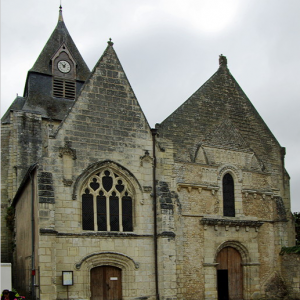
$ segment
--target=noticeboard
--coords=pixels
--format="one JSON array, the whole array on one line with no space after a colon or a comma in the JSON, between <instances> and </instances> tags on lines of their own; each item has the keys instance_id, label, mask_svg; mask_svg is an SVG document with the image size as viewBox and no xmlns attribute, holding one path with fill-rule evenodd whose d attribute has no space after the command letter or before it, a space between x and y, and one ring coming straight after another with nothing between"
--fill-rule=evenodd
<instances>
[{"instance_id":1,"label":"noticeboard","mask_svg":"<svg viewBox=\"0 0 300 300\"><path fill-rule=\"evenodd\" d=\"M62 271L62 285L67 286L73 285L73 271Z\"/></svg>"}]
</instances>

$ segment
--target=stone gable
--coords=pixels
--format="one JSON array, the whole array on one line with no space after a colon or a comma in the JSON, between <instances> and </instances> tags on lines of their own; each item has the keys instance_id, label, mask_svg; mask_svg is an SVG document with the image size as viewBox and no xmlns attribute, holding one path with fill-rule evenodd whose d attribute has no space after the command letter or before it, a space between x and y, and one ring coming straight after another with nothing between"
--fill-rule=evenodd
<instances>
[{"instance_id":1,"label":"stone gable","mask_svg":"<svg viewBox=\"0 0 300 300\"><path fill-rule=\"evenodd\" d=\"M13 258L15 287L26 296L46 300L65 299L91 300L96 293L109 300L109 290L118 291L118 299L171 300L179 299L194 300L218 299L227 287L229 298L250 300L266 297L282 299L289 293L294 296L299 283L298 274L289 257L279 257L281 247L294 245L294 232L290 211L289 178L284 168L285 153L227 68L227 58L221 55L219 68L215 74L172 114L155 129L151 129L115 51L111 40L90 74L65 26L60 8L59 22L28 76L24 98L16 99L2 121L2 162L1 209L2 259L7 261ZM54 77L76 81L75 100L53 93ZM10 232L5 226L5 211L10 204L15 208L15 232ZM72 271L74 284L67 289L63 284L62 271ZM78 68L69 73L59 70L58 63L65 59ZM10 241L15 243L16 248L9 246Z\"/></svg>"}]
</instances>

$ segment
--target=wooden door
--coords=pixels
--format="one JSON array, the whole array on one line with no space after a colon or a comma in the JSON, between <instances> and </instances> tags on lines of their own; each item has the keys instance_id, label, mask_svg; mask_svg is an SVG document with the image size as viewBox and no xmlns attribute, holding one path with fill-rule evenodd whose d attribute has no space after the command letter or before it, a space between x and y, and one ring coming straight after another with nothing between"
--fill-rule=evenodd
<instances>
[{"instance_id":1,"label":"wooden door","mask_svg":"<svg viewBox=\"0 0 300 300\"><path fill-rule=\"evenodd\" d=\"M219 252L217 258L217 263L219 264L217 267L217 274L218 296L218 300L243 300L243 283L242 264L241 266L242 261L240 253L235 249L231 247L226 247Z\"/></svg>"},{"instance_id":2,"label":"wooden door","mask_svg":"<svg viewBox=\"0 0 300 300\"><path fill-rule=\"evenodd\" d=\"M115 267L109 266L102 266L91 269L91 300L122 300L122 286L121 269Z\"/></svg>"}]
</instances>

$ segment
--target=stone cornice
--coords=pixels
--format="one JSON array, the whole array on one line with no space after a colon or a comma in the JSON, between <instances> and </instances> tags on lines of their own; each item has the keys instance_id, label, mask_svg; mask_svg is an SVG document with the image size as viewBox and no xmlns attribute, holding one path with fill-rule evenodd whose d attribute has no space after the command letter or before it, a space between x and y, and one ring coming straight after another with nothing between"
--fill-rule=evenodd
<instances>
[{"instance_id":1,"label":"stone cornice","mask_svg":"<svg viewBox=\"0 0 300 300\"><path fill-rule=\"evenodd\" d=\"M258 196L256 195L261 195L261 196L264 200L266 196L270 196L272 200L273 198L273 197L277 195L277 193L275 193L279 191L280 190L262 190L246 189L242 189L242 193L244 193L247 199L248 195L253 195L254 199Z\"/></svg>"},{"instance_id":2,"label":"stone cornice","mask_svg":"<svg viewBox=\"0 0 300 300\"><path fill-rule=\"evenodd\" d=\"M203 218L200 220L200 224L208 226L218 226L243 227L248 227L257 228L263 225L264 222L260 221L248 220L243 220L223 219L217 219L207 218Z\"/></svg>"},{"instance_id":3,"label":"stone cornice","mask_svg":"<svg viewBox=\"0 0 300 300\"><path fill-rule=\"evenodd\" d=\"M42 228L40 230L40 234L49 235L57 235L58 233L58 232L52 229Z\"/></svg>"},{"instance_id":4,"label":"stone cornice","mask_svg":"<svg viewBox=\"0 0 300 300\"><path fill-rule=\"evenodd\" d=\"M116 237L117 238L136 238L153 237L153 235L128 233L122 232L96 232L98 231L92 232L72 233L59 232L55 230L51 229L41 228L40 230L40 234L47 235L55 235L58 237L101 237L106 238L104 237L112 238Z\"/></svg>"},{"instance_id":5,"label":"stone cornice","mask_svg":"<svg viewBox=\"0 0 300 300\"><path fill-rule=\"evenodd\" d=\"M242 266L258 266L261 264L258 262L251 262L247 263L241 263ZM203 263L203 266L206 267L216 267L220 264L218 263Z\"/></svg>"},{"instance_id":6,"label":"stone cornice","mask_svg":"<svg viewBox=\"0 0 300 300\"><path fill-rule=\"evenodd\" d=\"M182 188L186 188L190 193L192 190L193 189L197 189L200 194L202 191L203 190L210 190L212 192L213 196L217 190L218 192L219 186L217 186L206 184L202 184L184 183L178 183L177 185L177 189L179 192Z\"/></svg>"}]
</instances>

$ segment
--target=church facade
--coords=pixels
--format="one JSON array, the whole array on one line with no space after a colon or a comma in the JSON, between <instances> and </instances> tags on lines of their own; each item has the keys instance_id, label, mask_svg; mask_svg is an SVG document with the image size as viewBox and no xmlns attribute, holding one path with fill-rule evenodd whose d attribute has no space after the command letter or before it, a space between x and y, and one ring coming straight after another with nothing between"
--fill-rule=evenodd
<instances>
[{"instance_id":1,"label":"church facade","mask_svg":"<svg viewBox=\"0 0 300 300\"><path fill-rule=\"evenodd\" d=\"M284 167L285 149L280 145L229 71L226 56L219 56L219 67L215 74L172 114L154 128L150 127L123 69L111 41L91 72L86 65L66 27L60 10L58 23L36 62L28 73L23 97L17 97L2 119L2 260L13 260L15 287L37 299L125 299L175 299L258 299L271 293L283 282L279 252L283 246L294 246L295 238L290 209L289 176ZM8 207L12 207L15 217L13 234L3 222ZM10 239L16 244L11 248Z\"/></svg>"}]
</instances>

